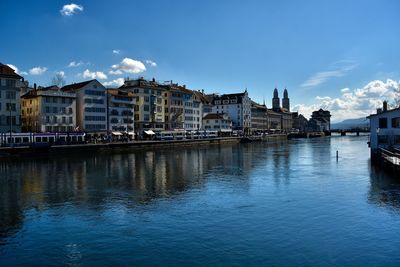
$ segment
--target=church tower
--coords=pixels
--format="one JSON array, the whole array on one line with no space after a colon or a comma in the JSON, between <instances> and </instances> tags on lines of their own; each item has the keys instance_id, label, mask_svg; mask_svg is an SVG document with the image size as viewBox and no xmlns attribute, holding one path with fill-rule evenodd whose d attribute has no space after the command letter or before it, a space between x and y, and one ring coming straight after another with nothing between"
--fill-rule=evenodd
<instances>
[{"instance_id":1,"label":"church tower","mask_svg":"<svg viewBox=\"0 0 400 267\"><path fill-rule=\"evenodd\" d=\"M280 100L278 95L278 91L276 87L274 90L272 101L272 109L275 110L279 110L280 108Z\"/></svg>"},{"instance_id":2,"label":"church tower","mask_svg":"<svg viewBox=\"0 0 400 267\"><path fill-rule=\"evenodd\" d=\"M282 107L288 111L290 111L290 101L288 95L287 89L285 88L283 95L282 103Z\"/></svg>"}]
</instances>

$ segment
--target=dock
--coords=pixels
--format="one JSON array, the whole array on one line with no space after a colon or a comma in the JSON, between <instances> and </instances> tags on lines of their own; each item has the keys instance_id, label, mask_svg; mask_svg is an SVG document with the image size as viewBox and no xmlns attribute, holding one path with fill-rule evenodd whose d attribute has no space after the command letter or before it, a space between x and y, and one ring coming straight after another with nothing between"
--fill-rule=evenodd
<instances>
[{"instance_id":1,"label":"dock","mask_svg":"<svg viewBox=\"0 0 400 267\"><path fill-rule=\"evenodd\" d=\"M388 165L393 168L398 169L400 169L400 151L396 149L397 150L390 151L386 149L380 148L379 150L380 156L384 164Z\"/></svg>"}]
</instances>

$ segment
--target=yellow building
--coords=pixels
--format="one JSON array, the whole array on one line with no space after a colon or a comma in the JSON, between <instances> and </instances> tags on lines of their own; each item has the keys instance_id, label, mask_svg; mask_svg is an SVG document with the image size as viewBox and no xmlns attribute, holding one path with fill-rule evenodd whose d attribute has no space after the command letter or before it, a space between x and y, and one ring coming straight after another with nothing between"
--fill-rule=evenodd
<instances>
[{"instance_id":1,"label":"yellow building","mask_svg":"<svg viewBox=\"0 0 400 267\"><path fill-rule=\"evenodd\" d=\"M76 127L76 94L74 93L61 91L57 86L44 87L46 88L39 87L38 89L34 88L34 89L21 96L21 107L22 131L29 132L62 132L73 131Z\"/></svg>"}]
</instances>

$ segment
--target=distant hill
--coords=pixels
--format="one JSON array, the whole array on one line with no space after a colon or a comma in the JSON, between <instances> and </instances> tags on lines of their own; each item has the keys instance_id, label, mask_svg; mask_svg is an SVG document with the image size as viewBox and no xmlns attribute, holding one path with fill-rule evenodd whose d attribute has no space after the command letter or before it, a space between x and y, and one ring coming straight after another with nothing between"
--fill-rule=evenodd
<instances>
[{"instance_id":1,"label":"distant hill","mask_svg":"<svg viewBox=\"0 0 400 267\"><path fill-rule=\"evenodd\" d=\"M369 127L369 120L364 117L361 118L352 119L348 119L341 122L331 124L331 129L348 129L362 127Z\"/></svg>"}]
</instances>

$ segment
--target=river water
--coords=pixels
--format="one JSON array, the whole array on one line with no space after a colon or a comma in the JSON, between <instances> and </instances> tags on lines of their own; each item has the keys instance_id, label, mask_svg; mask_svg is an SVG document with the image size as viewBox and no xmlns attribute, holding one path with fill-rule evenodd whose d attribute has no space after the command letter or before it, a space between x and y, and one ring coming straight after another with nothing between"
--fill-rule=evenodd
<instances>
[{"instance_id":1,"label":"river water","mask_svg":"<svg viewBox=\"0 0 400 267\"><path fill-rule=\"evenodd\" d=\"M366 137L339 137L293 140L276 144L258 143L126 153L71 156L62 156L50 159L22 160L11 162L0 162L0 266L131 266L135 265L172 266L400 266L400 178L371 166ZM336 150L340 152L336 161Z\"/></svg>"}]
</instances>

